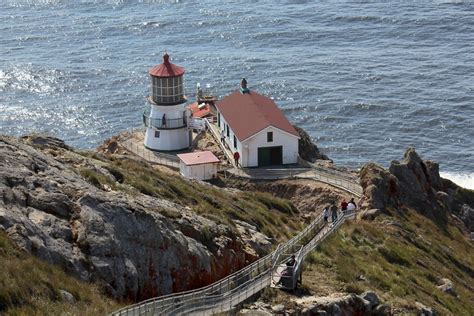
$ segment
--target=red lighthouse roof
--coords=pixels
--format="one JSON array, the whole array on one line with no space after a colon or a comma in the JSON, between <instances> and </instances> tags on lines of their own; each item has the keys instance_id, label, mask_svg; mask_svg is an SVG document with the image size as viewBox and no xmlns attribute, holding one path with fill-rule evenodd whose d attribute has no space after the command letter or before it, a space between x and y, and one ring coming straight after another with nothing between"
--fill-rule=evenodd
<instances>
[{"instance_id":1,"label":"red lighthouse roof","mask_svg":"<svg viewBox=\"0 0 474 316\"><path fill-rule=\"evenodd\" d=\"M149 74L152 76L159 77L175 77L183 75L185 71L184 68L178 66L169 62L169 56L166 52L163 56L163 63L155 66L149 70Z\"/></svg>"}]
</instances>

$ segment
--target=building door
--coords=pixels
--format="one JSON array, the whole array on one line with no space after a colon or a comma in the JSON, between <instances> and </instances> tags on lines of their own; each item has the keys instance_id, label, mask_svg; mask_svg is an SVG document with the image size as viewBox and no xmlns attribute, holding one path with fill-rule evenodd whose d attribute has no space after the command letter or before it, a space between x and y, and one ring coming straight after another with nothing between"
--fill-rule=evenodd
<instances>
[{"instance_id":1,"label":"building door","mask_svg":"<svg viewBox=\"0 0 474 316\"><path fill-rule=\"evenodd\" d=\"M275 146L273 147L262 147L258 148L258 166L261 167L263 166L278 165L282 164L282 146Z\"/></svg>"}]
</instances>

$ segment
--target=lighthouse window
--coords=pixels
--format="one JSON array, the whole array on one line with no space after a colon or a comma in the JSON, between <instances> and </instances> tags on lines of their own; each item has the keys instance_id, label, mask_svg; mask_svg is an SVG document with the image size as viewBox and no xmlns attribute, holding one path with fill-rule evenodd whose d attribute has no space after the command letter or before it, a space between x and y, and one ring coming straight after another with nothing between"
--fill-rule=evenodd
<instances>
[{"instance_id":1,"label":"lighthouse window","mask_svg":"<svg viewBox=\"0 0 474 316\"><path fill-rule=\"evenodd\" d=\"M160 131L157 131L156 129L155 134L155 138L159 138L160 136Z\"/></svg>"}]
</instances>

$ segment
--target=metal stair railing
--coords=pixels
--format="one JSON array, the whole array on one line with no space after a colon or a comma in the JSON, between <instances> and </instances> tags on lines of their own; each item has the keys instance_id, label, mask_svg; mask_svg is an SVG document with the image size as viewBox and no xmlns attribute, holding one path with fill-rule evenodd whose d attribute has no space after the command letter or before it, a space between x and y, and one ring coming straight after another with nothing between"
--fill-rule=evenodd
<instances>
[{"instance_id":1,"label":"metal stair railing","mask_svg":"<svg viewBox=\"0 0 474 316\"><path fill-rule=\"evenodd\" d=\"M240 270L210 285L194 290L153 298L122 309L115 312L111 315L164 315L189 314L193 312L206 314L211 313L228 311L246 299L270 285L272 269L280 256L291 249L296 245L301 244L309 238L311 238L309 242L304 242L301 261L310 252L325 238L337 229L345 220L353 217L355 212L343 214L336 223L329 227L323 220L322 213L299 233L285 243L279 245L274 252L254 262ZM353 193L359 196L361 195L355 192Z\"/></svg>"},{"instance_id":2,"label":"metal stair railing","mask_svg":"<svg viewBox=\"0 0 474 316\"><path fill-rule=\"evenodd\" d=\"M222 293L234 288L243 283L243 280L250 280L263 272L267 273L271 270L275 257L279 256L281 252L287 251L296 244L300 243L310 233L314 232L315 227L322 222L322 216L318 216L315 220L298 234L292 238L287 243L278 246L276 250L270 254L254 262L240 270L208 286L194 290L166 295L161 297L153 298L117 311L111 315L135 315L128 311L135 311L139 306L144 305L150 306L152 302L154 311L165 310L178 302L198 299L202 299L207 295Z\"/></svg>"}]
</instances>

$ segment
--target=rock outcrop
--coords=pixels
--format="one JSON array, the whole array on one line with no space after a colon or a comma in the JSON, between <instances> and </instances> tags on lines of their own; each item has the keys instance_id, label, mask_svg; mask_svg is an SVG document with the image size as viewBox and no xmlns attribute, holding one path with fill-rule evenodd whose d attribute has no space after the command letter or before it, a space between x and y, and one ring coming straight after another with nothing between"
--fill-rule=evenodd
<instances>
[{"instance_id":1,"label":"rock outcrop","mask_svg":"<svg viewBox=\"0 0 474 316\"><path fill-rule=\"evenodd\" d=\"M325 297L305 296L293 299L285 304L279 304L272 306L266 303L258 302L252 305L247 309L240 311L240 314L247 315L296 315L300 316L321 315L333 316L340 315L371 315L378 316L393 315L390 306L381 303L377 295L374 292L368 291L358 295L354 294L350 294L343 296L329 296Z\"/></svg>"},{"instance_id":2,"label":"rock outcrop","mask_svg":"<svg viewBox=\"0 0 474 316\"><path fill-rule=\"evenodd\" d=\"M101 282L112 296L136 300L189 289L208 284L242 267L255 259L258 252L243 241L234 229L190 212L187 208L166 200L152 197L140 193L126 194L122 192L102 190L86 181L75 168L74 154L61 140L31 137L21 140L11 137L0 136L0 229L4 230L15 243L27 251L53 264L63 267L67 272L87 281ZM104 177L116 178L99 164L88 166L101 171ZM259 240L265 239L261 236L250 241L257 248L268 249L268 243L258 246ZM166 218L165 213L180 215Z\"/></svg>"},{"instance_id":3,"label":"rock outcrop","mask_svg":"<svg viewBox=\"0 0 474 316\"><path fill-rule=\"evenodd\" d=\"M461 188L450 181L439 177L439 166L436 162L422 160L413 148L409 147L406 152L402 161L392 161L388 170L374 163L369 163L362 168L360 174L360 182L364 191L361 203L361 209L377 209L386 213L394 211L400 211L405 207L411 208L441 224L446 222L449 214L453 214L464 222L467 231L473 231L474 207L474 191Z\"/></svg>"},{"instance_id":4,"label":"rock outcrop","mask_svg":"<svg viewBox=\"0 0 474 316\"><path fill-rule=\"evenodd\" d=\"M310 137L305 130L301 128L294 125L294 127L299 134L300 137L299 142L299 154L301 158L305 160L313 163L317 160L330 160L327 155L322 154L316 145L312 141Z\"/></svg>"}]
</instances>

